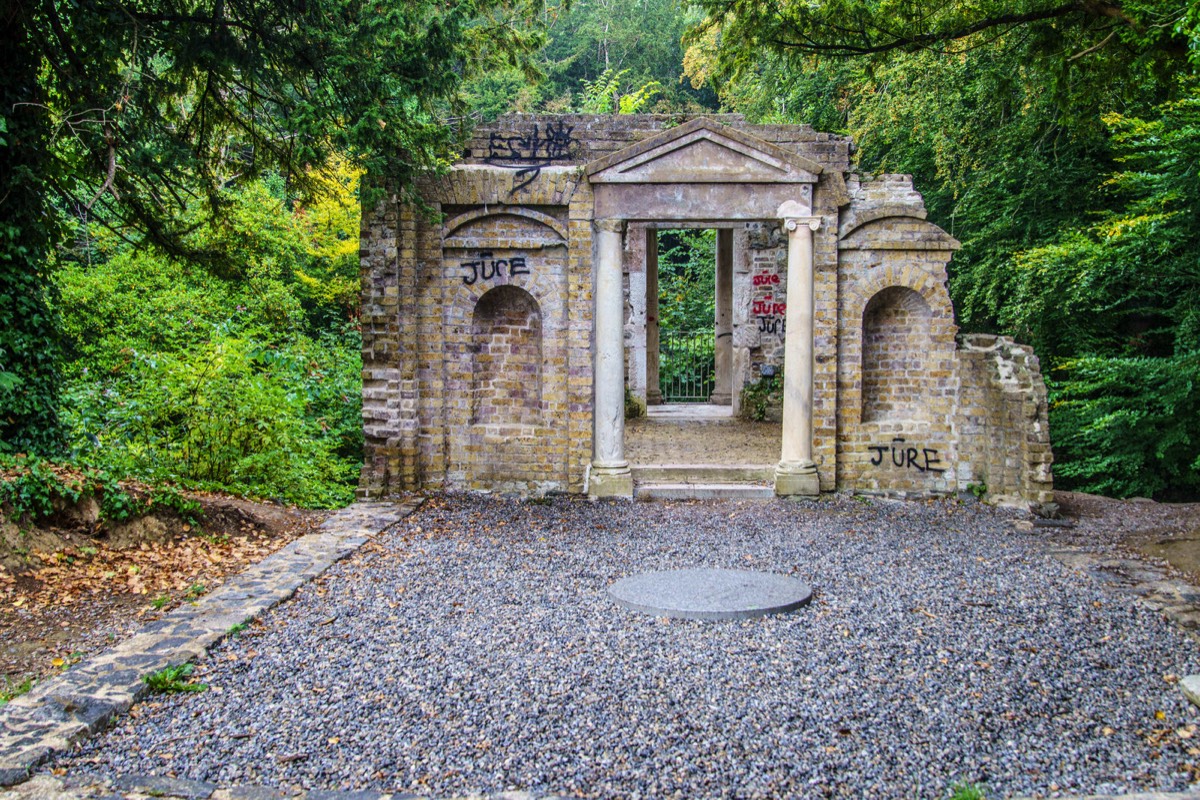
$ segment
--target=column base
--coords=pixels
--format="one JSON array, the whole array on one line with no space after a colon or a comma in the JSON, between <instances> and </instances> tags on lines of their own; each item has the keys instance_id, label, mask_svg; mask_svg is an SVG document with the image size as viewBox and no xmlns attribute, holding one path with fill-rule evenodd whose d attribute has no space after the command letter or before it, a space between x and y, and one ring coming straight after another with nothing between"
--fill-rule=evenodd
<instances>
[{"instance_id":1,"label":"column base","mask_svg":"<svg viewBox=\"0 0 1200 800\"><path fill-rule=\"evenodd\" d=\"M720 393L714 392L709 399L709 404L716 405L723 405L725 406L732 405L732 394L727 392Z\"/></svg>"},{"instance_id":2,"label":"column base","mask_svg":"<svg viewBox=\"0 0 1200 800\"><path fill-rule=\"evenodd\" d=\"M654 388L656 389L648 389L646 393L646 401L647 405L662 405L663 401L662 393L660 389Z\"/></svg>"},{"instance_id":3,"label":"column base","mask_svg":"<svg viewBox=\"0 0 1200 800\"><path fill-rule=\"evenodd\" d=\"M820 492L819 479L815 463L811 462L780 462L775 471L775 492L777 496L784 497L798 496L803 497L818 497Z\"/></svg>"},{"instance_id":4,"label":"column base","mask_svg":"<svg viewBox=\"0 0 1200 800\"><path fill-rule=\"evenodd\" d=\"M622 467L602 467L593 465L590 471L588 485L588 496L592 498L617 497L633 498L633 483L631 470L627 464Z\"/></svg>"}]
</instances>

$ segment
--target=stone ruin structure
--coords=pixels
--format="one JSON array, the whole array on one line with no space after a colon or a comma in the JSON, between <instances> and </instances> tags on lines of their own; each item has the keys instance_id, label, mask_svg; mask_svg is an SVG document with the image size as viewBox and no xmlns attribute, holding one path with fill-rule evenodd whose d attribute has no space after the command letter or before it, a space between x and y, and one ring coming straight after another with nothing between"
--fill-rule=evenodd
<instances>
[{"instance_id":1,"label":"stone ruin structure","mask_svg":"<svg viewBox=\"0 0 1200 800\"><path fill-rule=\"evenodd\" d=\"M654 404L658 387L657 229L716 228L715 402L738 407L742 388L779 369L783 374L783 404L775 493L785 496L834 491L950 493L985 484L991 495L1038 504L1053 499L1045 389L1034 353L1004 337L957 334L945 270L959 242L929 221L909 175L859 176L851 165L852 140L803 126L751 125L739 116L506 116L476 131L457 166L417 187L426 209L402 202L394 190L375 208L364 209L361 237L365 460L360 487L363 497L433 487L631 497L634 485L624 447L625 390Z\"/></svg>"}]
</instances>

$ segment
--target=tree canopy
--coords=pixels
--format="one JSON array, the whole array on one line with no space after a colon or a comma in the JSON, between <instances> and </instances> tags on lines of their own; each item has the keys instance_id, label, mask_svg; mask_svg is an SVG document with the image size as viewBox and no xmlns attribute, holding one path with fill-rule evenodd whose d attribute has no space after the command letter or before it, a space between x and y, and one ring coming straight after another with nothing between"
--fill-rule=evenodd
<instances>
[{"instance_id":1,"label":"tree canopy","mask_svg":"<svg viewBox=\"0 0 1200 800\"><path fill-rule=\"evenodd\" d=\"M274 171L304 194L318 188L315 178L335 153L381 176L407 183L413 172L434 167L451 152L457 130L447 122L463 109L459 94L463 77L493 66L524 63L520 57L542 42L535 26L528 24L529 9L486 0L375 2L368 0L162 0L37 0L14 5L15 25L38 69L27 105L10 109L40 128L49 163L43 173L44 186L73 210L83 210L115 225L131 225L162 247L177 248L181 232L176 214L199 196L214 210L221 205L220 189Z\"/></svg>"},{"instance_id":2,"label":"tree canopy","mask_svg":"<svg viewBox=\"0 0 1200 800\"><path fill-rule=\"evenodd\" d=\"M1016 31L1048 48L1075 47L1065 57L1074 61L1110 47L1136 57L1155 50L1180 58L1187 57L1200 14L1192 5L1164 0L983 0L947 3L847 0L812 3L789 0L779 3L765 3L754 0L694 0L708 15L707 24L722 27L724 52L732 65L753 60L764 49L836 57L873 56L930 49L943 53L965 52L999 36Z\"/></svg>"},{"instance_id":3,"label":"tree canopy","mask_svg":"<svg viewBox=\"0 0 1200 800\"><path fill-rule=\"evenodd\" d=\"M56 328L44 273L48 251L64 219L99 221L124 236L217 271L237 269L218 252L196 246L206 239L189 236L200 215L219 220L229 201L225 190L276 173L300 197L319 191L333 153L403 186L414 173L446 164L456 149L463 80L497 65L526 67L528 53L542 42L534 0L413 0L402 3L333 0L3 0L4 49L0 56L0 180L5 188L0 207L0 449L53 448L58 360Z\"/></svg>"}]
</instances>

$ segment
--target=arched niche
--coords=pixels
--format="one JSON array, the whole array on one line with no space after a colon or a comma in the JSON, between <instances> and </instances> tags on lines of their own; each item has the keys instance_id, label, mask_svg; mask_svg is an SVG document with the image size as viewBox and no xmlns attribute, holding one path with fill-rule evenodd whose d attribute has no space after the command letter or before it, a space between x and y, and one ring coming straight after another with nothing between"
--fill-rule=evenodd
<instances>
[{"instance_id":1,"label":"arched niche","mask_svg":"<svg viewBox=\"0 0 1200 800\"><path fill-rule=\"evenodd\" d=\"M471 358L471 420L472 424L535 425L542 421L542 355L543 331L541 310L536 300L525 289L512 285L501 285L489 290L480 297L473 312Z\"/></svg>"},{"instance_id":2,"label":"arched niche","mask_svg":"<svg viewBox=\"0 0 1200 800\"><path fill-rule=\"evenodd\" d=\"M879 291L867 303L863 313L862 328L862 422L928 420L929 347L931 342L932 313L928 303L922 295L910 288L894 286Z\"/></svg>"}]
</instances>

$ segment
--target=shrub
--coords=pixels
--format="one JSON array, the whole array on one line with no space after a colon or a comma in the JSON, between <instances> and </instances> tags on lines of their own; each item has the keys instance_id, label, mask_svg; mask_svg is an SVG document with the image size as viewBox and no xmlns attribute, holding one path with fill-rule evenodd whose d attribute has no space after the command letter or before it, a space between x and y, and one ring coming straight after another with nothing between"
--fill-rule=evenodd
<instances>
[{"instance_id":1,"label":"shrub","mask_svg":"<svg viewBox=\"0 0 1200 800\"><path fill-rule=\"evenodd\" d=\"M772 408L780 408L782 404L782 373L776 375L762 377L758 382L748 384L743 387L741 397L741 416L754 421L765 421Z\"/></svg>"},{"instance_id":2,"label":"shrub","mask_svg":"<svg viewBox=\"0 0 1200 800\"><path fill-rule=\"evenodd\" d=\"M315 353L311 342L301 341L288 348L267 346L233 332L221 332L209 342L179 353L135 354L128 368L112 379L79 383L67 394L69 427L77 433L76 452L81 461L153 482L172 481L199 488L224 489L309 506L339 506L350 499L361 446L357 424L359 393L327 354Z\"/></svg>"},{"instance_id":3,"label":"shrub","mask_svg":"<svg viewBox=\"0 0 1200 800\"><path fill-rule=\"evenodd\" d=\"M1082 358L1063 363L1048 383L1051 389L1050 422L1056 457L1055 473L1060 487L1117 497L1142 496L1170 499L1195 498L1200 492L1200 354L1162 358Z\"/></svg>"}]
</instances>

